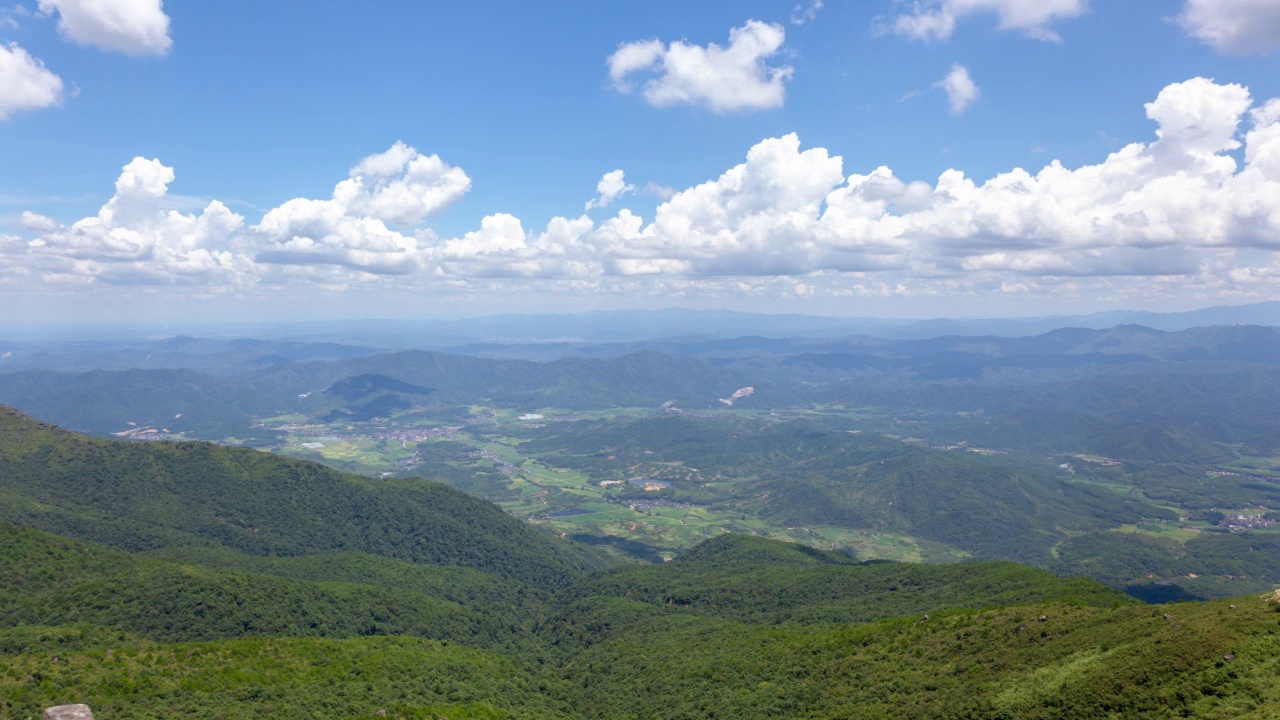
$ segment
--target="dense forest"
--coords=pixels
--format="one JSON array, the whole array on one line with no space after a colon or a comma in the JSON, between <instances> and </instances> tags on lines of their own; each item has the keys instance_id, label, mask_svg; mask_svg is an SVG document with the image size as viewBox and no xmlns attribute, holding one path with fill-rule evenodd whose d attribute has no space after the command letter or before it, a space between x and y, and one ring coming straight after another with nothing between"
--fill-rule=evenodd
<instances>
[{"instance_id":1,"label":"dense forest","mask_svg":"<svg viewBox=\"0 0 1280 720\"><path fill-rule=\"evenodd\" d=\"M917 718L1272 717L1280 692L1280 597L1252 595L1211 602L1151 606L1090 579L1063 577L1008 561L926 565L883 562L752 536L722 534L663 564L627 564L520 522L485 503L421 480L372 480L262 453L197 444L138 444L88 439L7 410L0 419L0 719L27 719L51 705L84 701L102 718L368 717L419 718Z\"/></svg>"}]
</instances>

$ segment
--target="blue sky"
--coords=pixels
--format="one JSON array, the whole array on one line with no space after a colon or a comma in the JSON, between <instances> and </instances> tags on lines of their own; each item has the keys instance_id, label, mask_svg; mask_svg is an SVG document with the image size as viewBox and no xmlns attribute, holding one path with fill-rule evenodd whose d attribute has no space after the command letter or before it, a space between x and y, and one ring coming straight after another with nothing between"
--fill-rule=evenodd
<instances>
[{"instance_id":1,"label":"blue sky","mask_svg":"<svg viewBox=\"0 0 1280 720\"><path fill-rule=\"evenodd\" d=\"M1280 298L1280 102L1280 12L1278 0L866 0L839 2L572 3L456 2L160 3L156 0L26 0L0 6L0 302L40 321L455 316L488 312L670 306L894 316L1047 314L1119 308L1171 309Z\"/></svg>"}]
</instances>

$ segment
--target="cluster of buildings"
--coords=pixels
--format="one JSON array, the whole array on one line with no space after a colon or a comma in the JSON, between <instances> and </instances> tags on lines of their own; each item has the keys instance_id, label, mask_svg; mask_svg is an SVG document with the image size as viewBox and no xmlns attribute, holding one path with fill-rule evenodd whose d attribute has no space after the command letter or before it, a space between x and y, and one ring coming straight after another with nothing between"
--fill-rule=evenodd
<instances>
[{"instance_id":1,"label":"cluster of buildings","mask_svg":"<svg viewBox=\"0 0 1280 720\"><path fill-rule=\"evenodd\" d=\"M1267 529L1276 526L1276 521L1263 514L1234 514L1225 516L1217 525L1233 530Z\"/></svg>"}]
</instances>

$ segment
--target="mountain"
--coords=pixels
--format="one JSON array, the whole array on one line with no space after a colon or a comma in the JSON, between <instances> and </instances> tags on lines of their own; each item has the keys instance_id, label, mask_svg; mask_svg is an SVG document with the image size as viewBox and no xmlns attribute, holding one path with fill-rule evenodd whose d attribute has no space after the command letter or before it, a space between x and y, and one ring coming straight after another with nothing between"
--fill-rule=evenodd
<instances>
[{"instance_id":1,"label":"mountain","mask_svg":"<svg viewBox=\"0 0 1280 720\"><path fill-rule=\"evenodd\" d=\"M96 370L77 374L43 371L28 371L0 374L0 397L6 403L35 413L53 422L85 432L114 433L148 426L207 437L243 436L257 415L276 415L290 403L290 396L243 380L219 378L188 369L131 369L120 371Z\"/></svg>"},{"instance_id":2,"label":"mountain","mask_svg":"<svg viewBox=\"0 0 1280 720\"><path fill-rule=\"evenodd\" d=\"M1045 431L1038 446L1018 438L1044 425L1045 420L1000 424L1000 416L1079 416L1081 423L1149 423L1155 415L1149 385L1184 383L1195 391L1185 399L1164 387L1154 391L1193 404L1171 425L1211 441L1264 444L1279 440L1270 421L1257 422L1254 406L1264 406L1274 394L1262 385L1280 358L1280 331L1256 326L1199 328L1169 333L1131 325L1104 329L1062 328L1040 335L1016 338L949 336L918 340L890 340L868 337L771 339L754 335L726 340L696 339L605 345L562 344L543 362L411 350L318 360L243 363L234 374L214 374L196 369L141 368L68 373L31 370L0 373L0 401L81 431L113 434L147 426L207 439L235 437L270 446L274 434L254 427L256 419L296 413L321 422L357 422L389 417L425 404L467 407L477 404L516 409L596 410L619 407L654 407L670 400L689 408L722 407L718 400L745 386L755 388L749 406L787 408L834 402L877 406L892 414L904 410L967 412L984 409L1000 435L987 445L1042 450L1056 436L1077 442L1098 432L1096 427ZM221 347L229 342L177 337L154 345L180 348ZM294 353L356 352L356 347L302 345ZM261 341L245 341L260 350L274 347ZM1246 413L1235 397L1243 387Z\"/></svg>"},{"instance_id":3,"label":"mountain","mask_svg":"<svg viewBox=\"0 0 1280 720\"><path fill-rule=\"evenodd\" d=\"M494 506L437 483L417 479L376 481L305 462L251 450L195 442L155 443L101 441L70 433L7 408L0 409L0 520L133 552L178 547L215 547L260 556L310 555L351 551L420 563L476 569L542 587L560 587L601 561L591 550L575 546L507 515Z\"/></svg>"},{"instance_id":4,"label":"mountain","mask_svg":"<svg viewBox=\"0 0 1280 720\"><path fill-rule=\"evenodd\" d=\"M1062 579L1009 562L935 566L859 562L846 556L759 538L727 535L703 543L667 565L618 568L582 577L556 594L510 594L471 605L443 598L438 592L477 570L421 566L375 558L365 574L356 555L326 566L337 578L319 582L298 577L339 556L255 557L213 548L174 548L159 555L130 553L0 522L0 711L24 718L50 705L85 701L102 717L151 717L162 713L224 718L320 716L415 718L590 718L837 717L868 718L1149 717L1267 718L1280 700L1276 601L1248 596L1227 601L1147 607L1088 580ZM26 425L37 436L50 428Z\"/></svg>"},{"instance_id":5,"label":"mountain","mask_svg":"<svg viewBox=\"0 0 1280 720\"><path fill-rule=\"evenodd\" d=\"M162 369L184 368L222 377L230 377L250 369L304 360L341 359L378 352L373 348L322 342L305 342L237 337L193 337L189 335L166 336L162 333L138 337L138 328L121 331L118 337L94 337L95 333L83 332L73 339L7 339L0 333L0 373L34 370L80 373L93 370Z\"/></svg>"},{"instance_id":6,"label":"mountain","mask_svg":"<svg viewBox=\"0 0 1280 720\"><path fill-rule=\"evenodd\" d=\"M406 351L341 361L300 363L270 369L254 376L252 381L262 386L284 388L301 393L328 388L354 377L374 376L421 387L413 393L422 395L422 389L430 388L432 400L449 404L496 403L503 406L534 409L548 406L577 409L625 406L655 406L671 399L694 405L709 405L746 384L749 378L738 372L721 369L696 359L677 358L654 352L640 352L609 359L569 358L543 363L520 360L499 360L421 351Z\"/></svg>"}]
</instances>

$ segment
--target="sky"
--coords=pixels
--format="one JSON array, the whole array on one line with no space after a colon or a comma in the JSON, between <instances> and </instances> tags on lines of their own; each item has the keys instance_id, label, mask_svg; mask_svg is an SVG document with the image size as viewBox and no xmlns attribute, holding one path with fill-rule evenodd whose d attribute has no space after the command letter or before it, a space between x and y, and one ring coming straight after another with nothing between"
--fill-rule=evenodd
<instances>
[{"instance_id":1,"label":"sky","mask_svg":"<svg viewBox=\"0 0 1280 720\"><path fill-rule=\"evenodd\" d=\"M1127 309L1171 310L1280 299L1280 0L843 0L605 3L569 2L169 2L139 0L0 0L0 315L38 322L139 322L461 317L491 313L673 307L888 317L1021 316Z\"/></svg>"}]
</instances>

